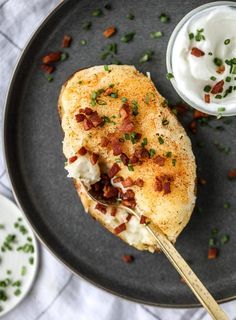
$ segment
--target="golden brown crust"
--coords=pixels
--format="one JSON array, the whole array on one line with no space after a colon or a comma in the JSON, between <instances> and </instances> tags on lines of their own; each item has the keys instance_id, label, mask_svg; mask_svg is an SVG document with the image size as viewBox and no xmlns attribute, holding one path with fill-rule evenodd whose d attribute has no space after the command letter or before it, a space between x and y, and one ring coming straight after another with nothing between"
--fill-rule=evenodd
<instances>
[{"instance_id":1,"label":"golden brown crust","mask_svg":"<svg viewBox=\"0 0 236 320\"><path fill-rule=\"evenodd\" d=\"M103 66L80 70L69 78L63 86L58 100L58 111L62 121L62 127L65 133L63 151L67 158L73 155L82 145L100 155L99 161L101 166L109 168L117 157L100 145L101 137L106 136L111 132L117 133L122 120L118 116L121 105L121 97L126 97L129 102L136 100L139 106L139 113L135 120L135 131L142 134L142 138L148 138L148 149L155 149L157 155L165 158L165 166L160 166L152 159L144 159L141 165L135 166L135 170L131 172L124 166L119 174L125 178L131 176L133 180L141 178L145 181L142 188L135 186L131 188L135 191L136 199L138 206L145 214L149 218L162 229L173 243L189 220L195 203L195 193L194 195L196 172L195 160L192 153L190 141L183 128L165 104L165 100L157 91L152 81L131 66L109 66L110 72L105 71ZM101 97L107 101L107 105L97 105L93 107L100 115L109 117L116 116L114 119L115 125L106 124L101 128L95 128L84 132L82 124L75 121L74 116L80 108L90 107L91 93L103 87L108 87L112 82L119 96L116 100L110 97ZM81 198L82 202L89 213L109 230L114 233L113 227L105 221L104 216L94 208L94 203L88 199L79 188L79 181L75 182L77 191ZM155 177L172 176L171 193L165 195L161 192L154 191ZM134 151L136 146L129 142L123 145L123 152L130 156ZM132 244L139 249L146 249L146 246ZM162 125L163 118L169 121L168 125ZM149 103L144 102L148 92L149 96ZM167 152L172 152L172 157L166 157ZM165 142L160 145L159 136ZM79 85L80 80L84 83ZM122 238L122 233L118 235Z\"/></svg>"}]
</instances>

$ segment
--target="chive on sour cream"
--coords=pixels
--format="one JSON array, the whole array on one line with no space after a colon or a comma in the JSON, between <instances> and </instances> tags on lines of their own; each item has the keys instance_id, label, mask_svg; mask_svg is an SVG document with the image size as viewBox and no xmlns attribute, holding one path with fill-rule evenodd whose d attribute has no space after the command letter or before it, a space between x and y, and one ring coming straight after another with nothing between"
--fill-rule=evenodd
<instances>
[{"instance_id":1,"label":"chive on sour cream","mask_svg":"<svg viewBox=\"0 0 236 320\"><path fill-rule=\"evenodd\" d=\"M200 7L192 11L182 19L173 32L168 45L167 52L167 68L169 76L174 87L181 97L189 104L195 108L206 113L227 116L236 114L236 2L224 2L211 3Z\"/></svg>"}]
</instances>

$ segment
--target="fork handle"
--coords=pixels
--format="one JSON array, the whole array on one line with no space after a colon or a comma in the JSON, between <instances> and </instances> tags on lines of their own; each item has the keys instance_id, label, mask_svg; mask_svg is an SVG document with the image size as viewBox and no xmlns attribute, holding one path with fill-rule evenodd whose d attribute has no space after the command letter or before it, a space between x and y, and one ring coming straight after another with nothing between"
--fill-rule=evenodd
<instances>
[{"instance_id":1,"label":"fork handle","mask_svg":"<svg viewBox=\"0 0 236 320\"><path fill-rule=\"evenodd\" d=\"M166 236L160 231L160 233L155 232L147 225L146 227L156 240L159 246L168 259L188 285L199 301L205 308L208 312L211 315L212 319L219 320L230 320L225 313L213 297L199 279L193 271Z\"/></svg>"}]
</instances>

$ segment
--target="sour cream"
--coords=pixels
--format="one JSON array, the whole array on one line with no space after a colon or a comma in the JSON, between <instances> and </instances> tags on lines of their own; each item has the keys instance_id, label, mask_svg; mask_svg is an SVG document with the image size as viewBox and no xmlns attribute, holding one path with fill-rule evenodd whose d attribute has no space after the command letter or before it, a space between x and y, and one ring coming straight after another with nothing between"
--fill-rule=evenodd
<instances>
[{"instance_id":1,"label":"sour cream","mask_svg":"<svg viewBox=\"0 0 236 320\"><path fill-rule=\"evenodd\" d=\"M98 164L97 162L94 166L89 159L89 157L85 155L86 156L79 156L76 161L72 162L74 163L68 164L64 167L68 172L68 177L82 180L86 187L90 188L91 185L99 181L100 179L100 169Z\"/></svg>"},{"instance_id":2,"label":"sour cream","mask_svg":"<svg viewBox=\"0 0 236 320\"><path fill-rule=\"evenodd\" d=\"M208 5L199 8L188 15L181 21L172 34L168 47L167 54L167 64L168 72L173 73L172 83L177 91L184 100L194 107L204 112L212 114L232 115L236 113L236 12L236 6L218 5L215 2L213 6ZM222 90L217 90L216 84L220 82L223 86ZM220 91L215 94L214 91Z\"/></svg>"}]
</instances>

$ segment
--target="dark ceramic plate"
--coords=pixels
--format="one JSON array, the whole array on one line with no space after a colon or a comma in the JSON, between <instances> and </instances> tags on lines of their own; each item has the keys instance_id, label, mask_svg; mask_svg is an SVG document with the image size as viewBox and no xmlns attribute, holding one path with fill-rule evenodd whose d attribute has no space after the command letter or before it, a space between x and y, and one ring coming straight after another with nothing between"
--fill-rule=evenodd
<instances>
[{"instance_id":1,"label":"dark ceramic plate","mask_svg":"<svg viewBox=\"0 0 236 320\"><path fill-rule=\"evenodd\" d=\"M174 26L189 11L206 1L168 1L146 0L139 1L119 0L111 2L112 10L107 10L103 8L104 1L71 0L61 3L43 23L31 39L18 64L10 87L5 114L5 146L6 160L10 177L17 200L42 242L65 264L73 271L99 286L121 296L144 303L166 306L190 306L198 304L186 285L181 282L177 273L162 254L152 254L135 250L108 232L85 213L75 191L72 183L66 176L62 151L62 135L57 110L57 100L61 85L77 69L105 63L100 59L101 50L107 43L118 42L117 58L123 63L136 65L139 70L151 72L152 78L160 91L172 104L178 102L179 98L166 78L165 57L167 43ZM227 172L235 166L236 128L236 119L232 118L232 124L225 124L223 120L210 122L210 126L199 126L197 135L190 134L198 166L199 176L207 180L207 185L199 187L197 207L190 222L178 240L177 248L216 298L221 301L232 299L236 292L236 201L236 190L234 182L227 180ZM49 51L59 50L64 33L73 36L72 48L66 50L70 55L69 59L59 65L54 76L54 81L49 83L39 69L40 58ZM230 243L222 248L218 259L213 261L207 260L208 241L212 227L218 227L221 234L231 234ZM118 26L118 33L109 40L103 39L102 30L111 25ZM138 61L145 51L150 48L156 51L152 61L140 65ZM136 31L135 39L128 44L120 42L120 36L129 31ZM125 264L121 258L123 254L132 254L136 258L133 264ZM164 36L158 40L149 38L149 32L163 30ZM171 17L171 21L165 24L160 22L159 15L164 12ZM103 17L92 17L90 13L99 8L103 9ZM83 30L81 25L92 20L92 27L90 31ZM130 12L135 15L135 20L127 20L126 15ZM230 152L226 149L219 151L221 145L232 148ZM87 46L80 45L81 39L87 39ZM224 209L224 202L230 202L231 208ZM183 122L189 122L190 115L183 118ZM217 148L214 142L220 143ZM108 59L106 63L112 62Z\"/></svg>"}]
</instances>

